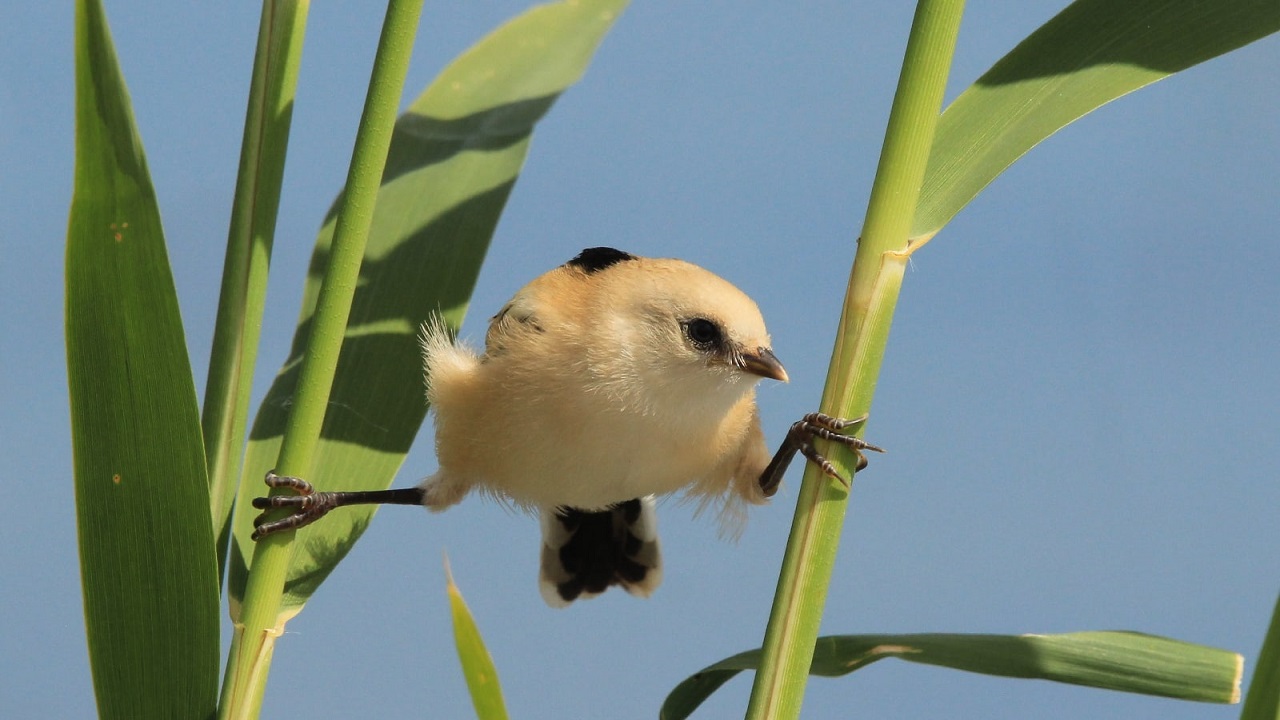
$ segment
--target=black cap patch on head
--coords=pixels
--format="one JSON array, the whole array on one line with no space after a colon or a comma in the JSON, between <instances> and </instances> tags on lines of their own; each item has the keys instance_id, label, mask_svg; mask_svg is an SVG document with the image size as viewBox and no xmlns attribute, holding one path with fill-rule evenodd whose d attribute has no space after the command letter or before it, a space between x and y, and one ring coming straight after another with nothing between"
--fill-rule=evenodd
<instances>
[{"instance_id":1,"label":"black cap patch on head","mask_svg":"<svg viewBox=\"0 0 1280 720\"><path fill-rule=\"evenodd\" d=\"M588 275L607 268L617 263L638 259L634 255L609 247L586 248L566 264L583 269Z\"/></svg>"}]
</instances>

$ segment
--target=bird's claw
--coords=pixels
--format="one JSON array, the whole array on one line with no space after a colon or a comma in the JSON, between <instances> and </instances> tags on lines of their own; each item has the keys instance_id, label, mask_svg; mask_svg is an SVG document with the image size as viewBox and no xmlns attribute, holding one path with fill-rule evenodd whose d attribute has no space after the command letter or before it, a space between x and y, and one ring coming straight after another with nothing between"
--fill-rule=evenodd
<instances>
[{"instance_id":1,"label":"bird's claw","mask_svg":"<svg viewBox=\"0 0 1280 720\"><path fill-rule=\"evenodd\" d=\"M333 493L317 492L309 482L301 478L277 475L274 471L268 471L264 479L265 484L271 488L289 488L295 491L297 495L279 495L254 498L252 502L253 507L264 511L254 519L254 530L251 535L252 540L257 541L270 534L288 530L297 530L314 522L335 507ZM277 520L267 520L268 511L291 507L293 513Z\"/></svg>"},{"instance_id":2,"label":"bird's claw","mask_svg":"<svg viewBox=\"0 0 1280 720\"><path fill-rule=\"evenodd\" d=\"M868 461L862 450L884 453L883 449L854 436L841 434L840 431L863 422L868 418L866 414L854 419L837 418L816 412L805 415L800 421L793 424L788 434L790 440L796 443L801 454L809 461L819 466L825 474L838 480L848 488L851 480L840 475L832 463L816 449L812 439L817 438L839 443L853 450L856 457L855 473L867 467Z\"/></svg>"},{"instance_id":3,"label":"bird's claw","mask_svg":"<svg viewBox=\"0 0 1280 720\"><path fill-rule=\"evenodd\" d=\"M885 452L884 450L857 437L841 434L842 430L861 423L867 419L866 415L852 419L837 418L820 413L810 413L791 426L780 448L759 478L759 488L764 498L772 497L779 487L786 470L798 450L808 461L820 467L825 474L838 480L848 488L851 482L839 474L834 465L825 458L814 446L815 438L836 442L852 449L857 458L855 472L864 468L868 463L861 451Z\"/></svg>"}]
</instances>

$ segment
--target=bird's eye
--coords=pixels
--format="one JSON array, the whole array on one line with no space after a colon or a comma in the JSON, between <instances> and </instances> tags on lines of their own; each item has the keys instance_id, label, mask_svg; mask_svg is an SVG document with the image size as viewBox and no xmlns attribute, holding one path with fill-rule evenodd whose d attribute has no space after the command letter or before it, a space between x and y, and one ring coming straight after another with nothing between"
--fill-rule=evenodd
<instances>
[{"instance_id":1,"label":"bird's eye","mask_svg":"<svg viewBox=\"0 0 1280 720\"><path fill-rule=\"evenodd\" d=\"M722 339L722 335L719 327L713 321L703 318L695 318L684 323L685 334L694 345L701 349L708 350L720 346Z\"/></svg>"}]
</instances>

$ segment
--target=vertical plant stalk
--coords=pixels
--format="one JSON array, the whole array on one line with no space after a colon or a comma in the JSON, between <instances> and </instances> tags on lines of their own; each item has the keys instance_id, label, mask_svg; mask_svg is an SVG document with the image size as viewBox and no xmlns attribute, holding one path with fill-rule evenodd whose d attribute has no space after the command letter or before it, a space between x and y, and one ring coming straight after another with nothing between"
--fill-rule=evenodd
<instances>
[{"instance_id":1,"label":"vertical plant stalk","mask_svg":"<svg viewBox=\"0 0 1280 720\"><path fill-rule=\"evenodd\" d=\"M310 0L268 0L264 1L247 108L237 180L201 421L209 479L212 520L218 557L219 583L224 575L230 532L229 518L239 479L255 360L259 342L267 280L307 15Z\"/></svg>"},{"instance_id":2,"label":"vertical plant stalk","mask_svg":"<svg viewBox=\"0 0 1280 720\"><path fill-rule=\"evenodd\" d=\"M329 262L317 301L317 306L277 466L282 475L310 475L312 454L317 446L363 256L423 1L419 0L389 0L333 240ZM241 612L241 623L235 626L219 710L220 718L255 718L260 707L275 642L288 618L279 615L293 532L269 536L256 545Z\"/></svg>"},{"instance_id":3,"label":"vertical plant stalk","mask_svg":"<svg viewBox=\"0 0 1280 720\"><path fill-rule=\"evenodd\" d=\"M852 418L869 411L909 253L929 239L908 237L932 144L964 5L963 0L920 0L917 6L866 217L850 279L821 405L822 413ZM847 506L848 488L807 463L765 638L762 658L747 713L748 718L797 718L799 714ZM841 446L826 443L821 449L844 477L853 477L854 455Z\"/></svg>"}]
</instances>

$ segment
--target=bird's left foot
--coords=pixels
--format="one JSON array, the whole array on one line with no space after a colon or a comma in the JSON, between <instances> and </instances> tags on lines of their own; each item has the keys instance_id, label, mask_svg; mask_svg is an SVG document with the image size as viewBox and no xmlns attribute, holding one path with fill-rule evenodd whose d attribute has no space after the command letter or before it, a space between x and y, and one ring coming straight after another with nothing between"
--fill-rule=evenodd
<instances>
[{"instance_id":1,"label":"bird's left foot","mask_svg":"<svg viewBox=\"0 0 1280 720\"><path fill-rule=\"evenodd\" d=\"M855 472L865 468L869 462L861 450L885 453L883 449L854 436L841 434L843 429L865 422L868 417L866 414L854 419L835 418L821 413L810 413L793 425L788 434L788 439L799 444L798 450L810 461L817 465L829 476L840 480L847 485L849 481L838 473L834 467L813 445L813 437L840 443L853 450L857 458Z\"/></svg>"},{"instance_id":2,"label":"bird's left foot","mask_svg":"<svg viewBox=\"0 0 1280 720\"><path fill-rule=\"evenodd\" d=\"M294 490L297 495L281 495L253 498L253 507L264 511L254 521L254 530L250 538L256 541L267 535L287 530L295 530L311 524L337 506L336 493L316 492L309 482L301 478L277 475L274 471L269 471L264 478L265 484L271 488L286 487ZM282 508L291 508L295 512L285 517L271 522L266 519L268 511Z\"/></svg>"},{"instance_id":3,"label":"bird's left foot","mask_svg":"<svg viewBox=\"0 0 1280 720\"><path fill-rule=\"evenodd\" d=\"M854 436L841 434L844 429L866 422L867 414L851 419L838 418L819 413L810 413L792 425L781 447L760 478L760 487L765 496L769 497L776 493L786 469L797 450L809 461L819 466L823 472L849 486L850 480L840 475L832 463L816 449L813 440L817 438L839 443L852 449L857 457L855 472L862 470L868 463L863 450L884 453L883 449Z\"/></svg>"}]
</instances>

